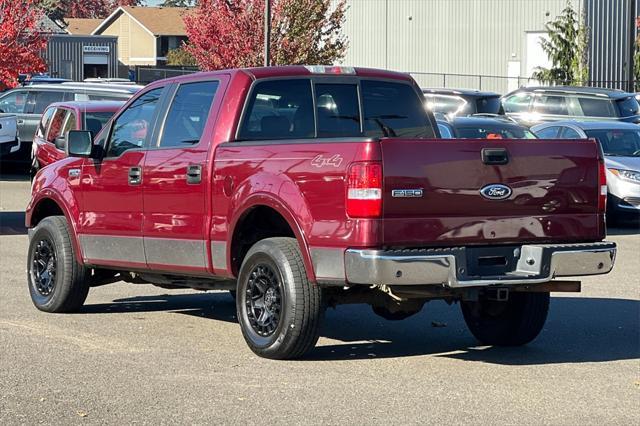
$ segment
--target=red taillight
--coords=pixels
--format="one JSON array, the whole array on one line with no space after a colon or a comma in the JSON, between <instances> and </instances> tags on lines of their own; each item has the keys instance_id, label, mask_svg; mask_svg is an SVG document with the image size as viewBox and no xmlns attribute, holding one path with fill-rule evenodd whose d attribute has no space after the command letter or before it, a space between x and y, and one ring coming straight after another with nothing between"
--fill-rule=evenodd
<instances>
[{"instance_id":1,"label":"red taillight","mask_svg":"<svg viewBox=\"0 0 640 426\"><path fill-rule=\"evenodd\" d=\"M600 159L599 163L598 182L598 211L603 214L606 210L607 190L606 173L606 169L604 161Z\"/></svg>"},{"instance_id":2,"label":"red taillight","mask_svg":"<svg viewBox=\"0 0 640 426\"><path fill-rule=\"evenodd\" d=\"M382 166L380 163L368 162L353 163L349 168L347 179L347 187L346 210L348 216L355 218L365 218L380 217L382 210Z\"/></svg>"}]
</instances>

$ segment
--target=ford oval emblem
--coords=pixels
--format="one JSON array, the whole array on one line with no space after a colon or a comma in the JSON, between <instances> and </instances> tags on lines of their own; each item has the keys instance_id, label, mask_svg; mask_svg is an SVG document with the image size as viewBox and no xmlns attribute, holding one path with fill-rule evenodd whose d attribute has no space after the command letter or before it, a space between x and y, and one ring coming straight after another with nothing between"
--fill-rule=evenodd
<instances>
[{"instance_id":1,"label":"ford oval emblem","mask_svg":"<svg viewBox=\"0 0 640 426\"><path fill-rule=\"evenodd\" d=\"M512 193L512 189L506 185L500 184L490 184L483 187L480 191L481 195L485 198L491 200L502 200L506 199L510 197Z\"/></svg>"}]
</instances>

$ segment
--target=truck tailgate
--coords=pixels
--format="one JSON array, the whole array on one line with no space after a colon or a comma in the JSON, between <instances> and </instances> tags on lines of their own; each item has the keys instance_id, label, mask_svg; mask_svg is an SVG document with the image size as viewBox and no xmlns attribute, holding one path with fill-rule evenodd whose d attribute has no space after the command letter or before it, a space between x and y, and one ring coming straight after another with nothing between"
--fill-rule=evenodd
<instances>
[{"instance_id":1,"label":"truck tailgate","mask_svg":"<svg viewBox=\"0 0 640 426\"><path fill-rule=\"evenodd\" d=\"M383 139L381 145L383 164L383 242L385 246L451 246L473 244L588 241L604 239L604 215L598 213L598 195L600 190L598 179L600 155L597 143L593 141L533 140L431 140Z\"/></svg>"}]
</instances>

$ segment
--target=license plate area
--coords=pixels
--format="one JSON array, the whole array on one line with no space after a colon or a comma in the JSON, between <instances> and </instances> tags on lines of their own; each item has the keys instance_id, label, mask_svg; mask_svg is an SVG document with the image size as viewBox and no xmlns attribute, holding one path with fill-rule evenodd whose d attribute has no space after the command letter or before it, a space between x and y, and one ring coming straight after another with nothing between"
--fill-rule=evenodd
<instances>
[{"instance_id":1,"label":"license plate area","mask_svg":"<svg viewBox=\"0 0 640 426\"><path fill-rule=\"evenodd\" d=\"M468 278L475 278L491 276L503 276L516 270L520 251L519 247L508 246L510 247L470 247L465 250L466 264L466 270L464 275Z\"/></svg>"}]
</instances>

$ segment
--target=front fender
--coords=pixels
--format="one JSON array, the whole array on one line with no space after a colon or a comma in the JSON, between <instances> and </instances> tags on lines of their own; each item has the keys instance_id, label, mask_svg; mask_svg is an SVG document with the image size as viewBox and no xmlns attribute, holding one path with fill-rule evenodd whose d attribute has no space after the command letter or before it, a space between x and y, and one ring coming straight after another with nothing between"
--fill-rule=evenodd
<instances>
[{"instance_id":1,"label":"front fender","mask_svg":"<svg viewBox=\"0 0 640 426\"><path fill-rule=\"evenodd\" d=\"M71 239L78 263L84 263L78 238L78 221L80 212L79 193L80 177L69 176L69 169L82 168L82 159L75 159L66 159L41 169L35 177L32 186L31 198L25 211L25 227L30 228L35 227L37 219L34 215L45 200L53 201L62 211L70 227L71 233Z\"/></svg>"}]
</instances>

